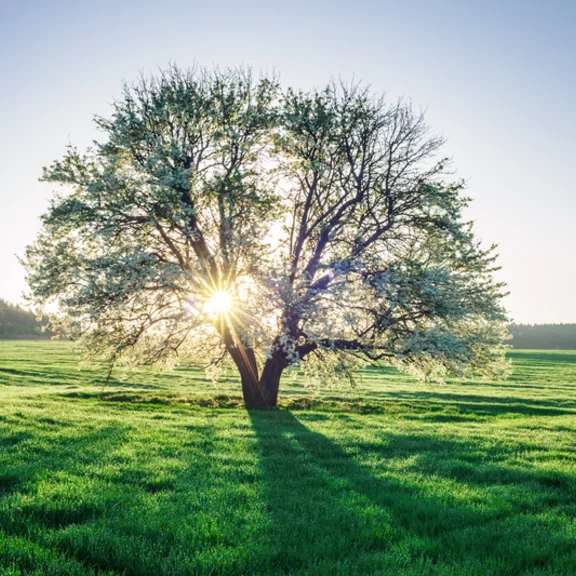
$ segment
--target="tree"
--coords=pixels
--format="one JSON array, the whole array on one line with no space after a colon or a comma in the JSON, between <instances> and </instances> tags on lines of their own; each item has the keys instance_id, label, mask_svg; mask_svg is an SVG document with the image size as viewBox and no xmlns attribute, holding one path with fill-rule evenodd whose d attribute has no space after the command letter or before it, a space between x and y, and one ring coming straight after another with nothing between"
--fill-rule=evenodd
<instances>
[{"instance_id":1,"label":"tree","mask_svg":"<svg viewBox=\"0 0 576 576\"><path fill-rule=\"evenodd\" d=\"M46 323L45 319L37 319L33 312L24 309L20 306L16 304L12 304L0 297L0 337L4 337L8 338L26 336L24 335L37 337L42 335L42 328Z\"/></svg>"},{"instance_id":2,"label":"tree","mask_svg":"<svg viewBox=\"0 0 576 576\"><path fill-rule=\"evenodd\" d=\"M210 71L172 67L155 77L144 77L125 88L110 117L94 119L106 137L83 154L70 146L63 159L44 169L43 180L65 185L67 191L56 194L45 216L38 240L26 250L25 261L33 300L38 306L57 299L61 312L60 323L83 342L86 350L110 362L169 363L192 353L205 356L213 367L230 360L239 370L246 406L276 405L282 371L297 364L311 370L315 362L346 374L350 359L387 360L427 375L484 373L501 367L505 314L500 304L504 286L493 279L495 251L482 249L461 213L468 203L461 182L452 182L446 159L436 160L443 139L430 135L423 116L401 101L391 104L372 95L368 88L335 84L310 92L283 90L275 78L254 79L248 70Z\"/></svg>"}]
</instances>

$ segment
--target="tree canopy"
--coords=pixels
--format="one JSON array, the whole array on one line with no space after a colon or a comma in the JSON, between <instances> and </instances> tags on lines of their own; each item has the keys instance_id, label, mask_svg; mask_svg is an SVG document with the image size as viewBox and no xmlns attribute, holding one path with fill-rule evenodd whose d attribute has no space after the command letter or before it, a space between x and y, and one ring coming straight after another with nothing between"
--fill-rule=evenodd
<instances>
[{"instance_id":1,"label":"tree canopy","mask_svg":"<svg viewBox=\"0 0 576 576\"><path fill-rule=\"evenodd\" d=\"M94 119L105 137L84 153L70 146L63 158L44 170L43 180L66 185L52 200L37 241L27 249L24 260L34 303L59 302L60 324L81 341L88 352L110 362L171 363L192 355L203 357L212 368L229 361L239 369L246 405L276 405L281 373L289 366L346 374L351 362L385 360L426 375L486 373L502 369L505 313L501 305L504 287L494 279L496 248L482 249L462 212L470 200L463 195L463 183L453 179L448 161L438 156L443 140L431 134L423 116L404 101L389 103L364 87L335 83L309 92L282 87L275 77L254 76L247 70L170 69L125 85L110 117Z\"/></svg>"}]
</instances>

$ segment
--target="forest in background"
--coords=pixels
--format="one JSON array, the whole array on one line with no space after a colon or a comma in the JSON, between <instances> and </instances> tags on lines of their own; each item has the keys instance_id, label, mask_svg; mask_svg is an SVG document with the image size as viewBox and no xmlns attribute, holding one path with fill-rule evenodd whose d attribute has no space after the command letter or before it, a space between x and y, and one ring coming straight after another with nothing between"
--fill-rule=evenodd
<instances>
[{"instance_id":1,"label":"forest in background","mask_svg":"<svg viewBox=\"0 0 576 576\"><path fill-rule=\"evenodd\" d=\"M508 344L517 349L560 349L572 350L576 349L576 324L567 324L513 324L508 327L511 337Z\"/></svg>"},{"instance_id":2,"label":"forest in background","mask_svg":"<svg viewBox=\"0 0 576 576\"><path fill-rule=\"evenodd\" d=\"M576 350L576 323L565 324L510 324L509 330L511 338L507 343L517 349L559 349ZM46 323L46 319L39 320L34 313L19 306L0 299L0 338L50 337L49 333L43 332L43 327Z\"/></svg>"},{"instance_id":3,"label":"forest in background","mask_svg":"<svg viewBox=\"0 0 576 576\"><path fill-rule=\"evenodd\" d=\"M33 337L38 338L51 336L41 330L46 323L45 319L39 320L34 313L21 307L21 306L12 304L0 298L0 338L16 338Z\"/></svg>"}]
</instances>

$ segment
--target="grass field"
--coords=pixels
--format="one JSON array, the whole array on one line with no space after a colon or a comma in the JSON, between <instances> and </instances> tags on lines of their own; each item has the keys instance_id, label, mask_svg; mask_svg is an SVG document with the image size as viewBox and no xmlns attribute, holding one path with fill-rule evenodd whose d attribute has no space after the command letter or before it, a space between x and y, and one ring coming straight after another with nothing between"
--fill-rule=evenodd
<instances>
[{"instance_id":1,"label":"grass field","mask_svg":"<svg viewBox=\"0 0 576 576\"><path fill-rule=\"evenodd\" d=\"M391 369L364 371L359 379L360 389L306 390L297 381L286 381L281 410L248 412L239 406L238 387L231 377L215 389L199 372L181 369L169 374L143 370L103 388L99 371L80 370L70 344L46 341L0 341L0 575L98 575L263 574L522 575L576 575L576 352L512 351L513 375L505 382L456 382L441 386L417 383Z\"/></svg>"}]
</instances>

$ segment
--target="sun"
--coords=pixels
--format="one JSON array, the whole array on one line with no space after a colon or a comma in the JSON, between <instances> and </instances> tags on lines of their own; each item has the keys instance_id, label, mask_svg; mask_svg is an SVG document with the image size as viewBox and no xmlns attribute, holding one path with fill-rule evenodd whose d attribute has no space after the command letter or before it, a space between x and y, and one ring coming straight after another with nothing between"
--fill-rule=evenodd
<instances>
[{"instance_id":1,"label":"sun","mask_svg":"<svg viewBox=\"0 0 576 576\"><path fill-rule=\"evenodd\" d=\"M204 306L204 311L210 315L219 315L227 313L230 309L232 305L232 298L229 292L223 290L215 291L206 302Z\"/></svg>"}]
</instances>

